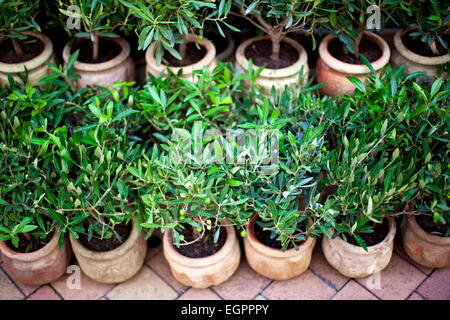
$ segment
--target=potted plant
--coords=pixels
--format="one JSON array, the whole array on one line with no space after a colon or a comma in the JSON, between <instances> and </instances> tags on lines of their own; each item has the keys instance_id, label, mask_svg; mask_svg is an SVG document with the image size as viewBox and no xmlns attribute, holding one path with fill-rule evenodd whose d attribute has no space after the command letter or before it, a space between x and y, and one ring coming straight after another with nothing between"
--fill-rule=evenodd
<instances>
[{"instance_id":1,"label":"potted plant","mask_svg":"<svg viewBox=\"0 0 450 320\"><path fill-rule=\"evenodd\" d=\"M278 93L282 91L286 85L290 87L298 87L302 85L301 77L306 82L308 75L307 53L303 47L295 41L285 36L289 33L300 30L310 33L316 21L315 16L319 1L238 1L234 1L235 7L231 14L244 18L263 32L265 36L250 38L239 45L236 52L236 66L246 70L253 65L265 67L257 77L256 84L262 86L265 95L271 94L272 85Z\"/></svg>"},{"instance_id":2,"label":"potted plant","mask_svg":"<svg viewBox=\"0 0 450 320\"><path fill-rule=\"evenodd\" d=\"M448 267L450 263L450 230L449 225L450 219L449 200L450 188L449 181L450 177L449 150L449 140L448 136L449 128L448 117L446 113L449 91L449 81L444 82L442 77L433 82L430 90L424 86L414 85L417 90L417 103L410 113L417 114L417 110L421 111L412 128L415 134L411 136L412 153L414 153L415 163L407 169L417 172L416 186L401 198L401 213L405 214L406 221L402 228L402 240L405 251L412 260L422 265L432 268ZM408 172L405 169L404 175Z\"/></svg>"},{"instance_id":3,"label":"potted plant","mask_svg":"<svg viewBox=\"0 0 450 320\"><path fill-rule=\"evenodd\" d=\"M63 58L67 65L71 54L79 49L79 54L74 66L74 72L82 76L77 83L78 88L97 85L104 87L113 85L114 81L133 81L135 77L135 70L134 63L130 55L130 46L127 40L114 33L115 29L123 30L127 34L132 25L128 23L129 14L127 8L111 0L105 1L71 0L65 2L59 10L61 23L64 27L75 39L64 47ZM68 19L78 19L70 29L66 23ZM73 6L77 7L79 11L73 10Z\"/></svg>"},{"instance_id":4,"label":"potted plant","mask_svg":"<svg viewBox=\"0 0 450 320\"><path fill-rule=\"evenodd\" d=\"M94 281L105 283L117 283L125 281L134 276L143 265L147 249L144 233L140 227L141 218L138 213L139 202L134 193L128 186L130 175L126 168L140 157L141 151L140 145L130 138L127 119L136 111L121 103L120 98L117 103L109 97L99 94L85 105L91 114L83 125L72 131L70 136L66 125L53 130L43 129L51 139L52 156L60 187L48 197L56 209L49 211L49 215L64 224L66 232L70 232L70 240L75 255L83 272ZM121 94L127 96L125 89Z\"/></svg>"},{"instance_id":5,"label":"potted plant","mask_svg":"<svg viewBox=\"0 0 450 320\"><path fill-rule=\"evenodd\" d=\"M8 89L4 97L10 102L2 101L0 125L0 151L2 162L0 173L0 206L2 213L0 220L0 253L3 262L2 267L16 280L25 284L37 286L55 281L65 273L72 256L72 251L68 240L60 230L61 225L48 216L48 210L53 208L46 200L46 194L55 188L51 163L47 156L47 150L33 143L37 140L45 139L34 129L41 119L39 114L51 104L51 99L44 99L36 93L37 89L27 83L24 89L16 88L14 82ZM45 118L45 122L52 120Z\"/></svg>"},{"instance_id":6,"label":"potted plant","mask_svg":"<svg viewBox=\"0 0 450 320\"><path fill-rule=\"evenodd\" d=\"M346 77L350 76L355 77L364 82L367 76L371 71L367 65L371 64L373 70L379 74L382 68L389 62L390 54L390 49L386 41L376 34L366 30L368 21L367 12L371 2L351 0L352 1L342 1L324 2L320 9L325 13L324 22L319 27L321 31L326 30L330 33L323 38L319 46L319 57L316 64L316 73L317 81L326 83L319 90L322 95L335 96L342 94L353 94L355 87ZM395 5L389 5L385 2L377 3L380 13L380 20L384 19L385 15L395 9Z\"/></svg>"},{"instance_id":7,"label":"potted plant","mask_svg":"<svg viewBox=\"0 0 450 320\"><path fill-rule=\"evenodd\" d=\"M230 184L238 198L249 199L240 205L241 217L249 217L243 227L245 255L251 268L263 276L276 280L286 280L300 275L308 268L317 237L321 233L318 225L319 217L315 222L310 218L310 208L315 207L318 200L316 175L320 170L320 162L324 125L297 127L298 119L291 120L288 115L275 108L270 112L269 101L265 98L262 107L257 106L257 116L252 120L248 119L238 125L241 129L248 130L237 136L236 158L229 169L229 175L233 177Z\"/></svg>"},{"instance_id":8,"label":"potted plant","mask_svg":"<svg viewBox=\"0 0 450 320\"><path fill-rule=\"evenodd\" d=\"M18 1L2 0L0 3L0 86L8 85L8 73L12 76L16 82L22 81L26 73L28 82L32 85L36 85L40 79L49 74L51 72L45 62L55 62L52 41L45 35L40 33L41 29L34 19L39 11L40 1Z\"/></svg>"},{"instance_id":9,"label":"potted plant","mask_svg":"<svg viewBox=\"0 0 450 320\"><path fill-rule=\"evenodd\" d=\"M437 78L438 74L438 69L443 67L450 59L449 51L450 35L448 24L450 17L448 10L448 4L438 1L414 1L414 5L403 8L403 10L399 10L397 14L407 27L397 31L394 36L394 48L391 59L393 66L398 66L406 63L406 73L421 72L425 72L428 76Z\"/></svg>"},{"instance_id":10,"label":"potted plant","mask_svg":"<svg viewBox=\"0 0 450 320\"><path fill-rule=\"evenodd\" d=\"M216 65L216 50L212 42L202 37L205 22L210 20L215 22L221 33L225 37L219 23L227 25L223 20L227 16L230 6L221 5L219 9L214 2L167 1L162 4L157 1L148 1L138 0L130 1L120 0L133 14L136 19L137 30L139 30L139 49L146 50L146 72L157 76L163 72L166 76L168 67L176 74L181 71L184 78L194 80L193 71L205 67L212 71Z\"/></svg>"},{"instance_id":11,"label":"potted plant","mask_svg":"<svg viewBox=\"0 0 450 320\"><path fill-rule=\"evenodd\" d=\"M161 146L162 151L155 145L152 149L147 161L127 168L135 176L134 183L141 194L141 199L145 203L144 210L145 222L140 225L148 229L161 228L164 233L163 246L164 255L169 264L173 276L183 284L197 288L204 288L222 283L231 277L238 268L241 254L238 240L233 225L238 218L238 205L246 199L237 200L228 186L224 171L214 165L215 160L220 152L218 141L214 142L216 153L202 152L203 134L209 128L205 122L197 121L191 131L175 129L181 135L175 135L165 144ZM220 139L220 135L210 137L214 139Z\"/></svg>"}]
</instances>

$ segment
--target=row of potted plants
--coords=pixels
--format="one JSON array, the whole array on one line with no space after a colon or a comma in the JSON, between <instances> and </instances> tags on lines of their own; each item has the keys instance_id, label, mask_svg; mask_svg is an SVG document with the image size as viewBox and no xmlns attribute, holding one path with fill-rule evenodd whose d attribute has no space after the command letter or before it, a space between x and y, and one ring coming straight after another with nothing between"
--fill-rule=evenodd
<instances>
[{"instance_id":1,"label":"row of potted plants","mask_svg":"<svg viewBox=\"0 0 450 320\"><path fill-rule=\"evenodd\" d=\"M1 92L1 148L2 158L0 192L0 251L5 269L19 281L36 285L53 281L63 274L73 251L84 273L96 281L114 283L125 281L137 273L144 263L147 239L157 227L164 232L164 254L175 277L182 283L195 287L206 287L226 281L236 271L241 255L235 228L243 239L246 258L255 271L272 279L286 279L297 276L307 269L317 238L322 237L322 248L327 261L347 277L363 277L384 269L391 258L396 225L393 216L403 216L402 234L405 250L412 259L425 266L444 267L450 265L449 154L449 108L450 84L442 75L430 82L424 73L406 74L404 65L393 70L389 65L379 74L368 64L369 74L366 82L349 77L356 89L353 95L342 95L335 99L316 95L320 85L312 85L311 79L303 88L274 92L270 99L263 94L252 69L243 73L231 64L219 63L211 72L206 68L196 71L196 82L172 73L151 77L148 84L137 88L134 83L118 82L107 88L96 87L76 88L80 75L73 74L78 53L74 53L66 67L50 65L52 74L41 80L41 86L20 85L11 78Z\"/></svg>"},{"instance_id":2,"label":"row of potted plants","mask_svg":"<svg viewBox=\"0 0 450 320\"><path fill-rule=\"evenodd\" d=\"M135 66L129 52L133 51L125 37L130 37L134 30L138 35L138 49L145 50L146 70L156 76L170 67L174 73L182 72L185 79L194 79L193 71L205 67L212 71L218 60L234 57L236 65L244 70L256 65L265 67L258 75L256 80L266 95L270 95L273 85L279 93L285 86L298 87L305 84L308 78L308 55L302 44L286 36L295 32L301 32L311 39L315 50L317 36L323 37L318 46L319 57L315 69L317 83L326 83L320 89L321 94L331 96L354 93L355 87L346 77L353 76L363 81L371 71L366 65L367 60L376 72L380 72L390 60L395 67L406 63L406 73L421 71L433 77L450 59L448 44L449 31L448 24L449 16L446 4L439 1L414 1L413 5L406 5L401 1L379 1L375 4L369 1L240 1L223 0L218 3L195 1L174 2L114 0L92 1L88 0L15 2L11 6L4 0L1 7L0 35L1 39L0 74L1 84L6 84L8 72L18 80L18 74L27 70L29 83L34 84L50 72L45 62L56 62L51 40L42 33L38 23L40 11L51 17L43 24L67 29L72 39L63 49L62 56L66 65L71 54L80 51L74 66L75 71L82 76L77 83L78 89L90 85L110 86L116 81L135 81ZM233 53L231 33L239 32L241 23L237 19L243 20L264 34L245 40ZM389 46L383 38L367 29L381 31L389 22L403 27L394 34L392 56ZM218 45L227 42L219 57L214 42ZM210 40L203 38L215 33Z\"/></svg>"}]
</instances>

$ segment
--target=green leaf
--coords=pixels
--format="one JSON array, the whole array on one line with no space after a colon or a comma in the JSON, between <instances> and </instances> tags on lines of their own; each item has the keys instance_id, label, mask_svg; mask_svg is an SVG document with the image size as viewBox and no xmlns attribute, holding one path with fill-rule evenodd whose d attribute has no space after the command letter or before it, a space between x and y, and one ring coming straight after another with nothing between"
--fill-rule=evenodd
<instances>
[{"instance_id":1,"label":"green leaf","mask_svg":"<svg viewBox=\"0 0 450 320\"><path fill-rule=\"evenodd\" d=\"M366 90L363 82L359 79L353 76L348 76L347 79L360 91L364 93L366 93Z\"/></svg>"}]
</instances>

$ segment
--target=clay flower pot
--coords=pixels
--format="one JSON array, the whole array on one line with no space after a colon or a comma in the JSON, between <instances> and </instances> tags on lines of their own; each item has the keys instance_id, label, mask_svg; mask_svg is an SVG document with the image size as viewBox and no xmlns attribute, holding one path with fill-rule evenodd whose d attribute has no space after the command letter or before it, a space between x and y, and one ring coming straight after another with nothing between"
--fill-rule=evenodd
<instances>
[{"instance_id":1,"label":"clay flower pot","mask_svg":"<svg viewBox=\"0 0 450 320\"><path fill-rule=\"evenodd\" d=\"M110 60L98 63L88 63L77 61L74 64L74 74L78 74L82 77L77 82L77 89L85 87L89 85L91 86L98 85L104 87L113 85L115 81L122 81L126 82L135 80L135 69L134 62L130 55L130 46L127 40L120 38L111 38L107 40L116 42L121 48L121 52L116 56ZM71 47L68 43L64 48L63 53L63 57L65 64L67 64L71 51ZM78 39L75 41L86 41L86 39Z\"/></svg>"},{"instance_id":2,"label":"clay flower pot","mask_svg":"<svg viewBox=\"0 0 450 320\"><path fill-rule=\"evenodd\" d=\"M431 234L425 231L419 226L414 216L407 216L406 222L401 231L402 233L402 240L405 251L412 260L424 266L431 268L442 268L450 266L450 237L442 237Z\"/></svg>"},{"instance_id":3,"label":"clay flower pot","mask_svg":"<svg viewBox=\"0 0 450 320\"><path fill-rule=\"evenodd\" d=\"M225 243L217 252L210 256L201 258L193 258L182 255L174 248L172 237L172 230L168 230L164 233L163 242L163 249L164 255L169 264L172 273L175 278L184 285L191 286L195 288L205 288L218 285L226 281L232 276L239 266L241 254L238 240L237 240L234 228L231 226L227 226L226 229L227 234Z\"/></svg>"},{"instance_id":4,"label":"clay flower pot","mask_svg":"<svg viewBox=\"0 0 450 320\"><path fill-rule=\"evenodd\" d=\"M72 252L69 241L65 237L64 242L64 250L58 248L59 230L56 229L52 239L42 248L36 251L28 253L22 253L12 250L4 241L0 242L0 252L3 262L2 266L8 273L11 277L20 282L28 285L37 286L53 282L65 274L72 256Z\"/></svg>"},{"instance_id":5,"label":"clay flower pot","mask_svg":"<svg viewBox=\"0 0 450 320\"><path fill-rule=\"evenodd\" d=\"M402 37L405 29L400 29L395 33L394 38L394 47L391 58L391 62L394 68L406 63L405 73L424 72L431 77L437 77L437 70L439 66L446 63L450 61L450 55L446 54L439 56L432 57L420 55L408 49L403 42Z\"/></svg>"},{"instance_id":6,"label":"clay flower pot","mask_svg":"<svg viewBox=\"0 0 450 320\"><path fill-rule=\"evenodd\" d=\"M316 75L318 83L325 82L325 85L320 88L319 90L321 94L333 97L342 94L346 94L353 95L355 87L347 78L349 76L354 76L364 82L367 76L370 72L369 68L364 63L363 65L346 63L332 56L328 49L330 42L335 38L330 34L323 38L319 46L319 57L316 64ZM377 74L379 74L384 66L389 62L390 54L390 50L388 45L384 39L374 33L365 31L363 37L370 40L371 40L377 44L382 51L380 58L375 61L371 62L371 64Z\"/></svg>"},{"instance_id":7,"label":"clay flower pot","mask_svg":"<svg viewBox=\"0 0 450 320\"><path fill-rule=\"evenodd\" d=\"M118 283L123 282L133 277L140 270L143 265L147 250L147 245L144 234L139 234L136 224L136 219L132 220L131 232L127 240L118 247L112 250L104 252L98 252L90 250L83 246L81 242L70 236L70 241L72 245L73 251L77 259L81 269L88 277L98 282L105 283Z\"/></svg>"},{"instance_id":8,"label":"clay flower pot","mask_svg":"<svg viewBox=\"0 0 450 320\"><path fill-rule=\"evenodd\" d=\"M309 69L308 68L306 50L297 42L289 38L285 37L282 41L287 43L293 47L298 53L298 59L290 66L283 68L275 69L265 68L258 76L256 80L256 84L262 86L264 95L271 95L272 86L275 87L276 92L282 92L286 84L288 87L297 88L303 84L299 82L299 75L303 66L304 83L307 83ZM261 36L248 39L239 45L236 52L236 68L239 67L244 70L248 70L249 62L245 55L246 48L255 42L271 38L268 36ZM248 82L244 82L244 86L249 86ZM254 65L253 68L255 69L258 67Z\"/></svg>"},{"instance_id":9,"label":"clay flower pot","mask_svg":"<svg viewBox=\"0 0 450 320\"><path fill-rule=\"evenodd\" d=\"M10 73L13 77L15 81L21 83L21 81L18 75L25 73L25 66L28 72L28 83L33 86L38 84L39 80L51 73L50 69L46 64L47 61L56 64L55 55L53 51L53 45L50 39L45 35L41 33L36 33L25 31L22 33L27 36L36 38L43 42L44 48L40 54L28 61L12 64L0 62L0 86L8 85L9 83L7 74Z\"/></svg>"},{"instance_id":10,"label":"clay flower pot","mask_svg":"<svg viewBox=\"0 0 450 320\"><path fill-rule=\"evenodd\" d=\"M197 39L197 37L191 34L183 36L187 43L197 41L199 45L205 48L207 52L203 58L199 61L193 64L181 67L170 67L162 63L159 65L156 64L154 53L156 42L152 43L146 51L145 57L146 61L146 73L150 73L155 76L159 76L163 71L166 76L168 67L173 73L177 74L182 69L182 75L181 77L188 80L195 81L194 74L194 70L201 70L204 66L212 73L217 64L216 61L216 50L212 42L204 38L200 40Z\"/></svg>"},{"instance_id":11,"label":"clay flower pot","mask_svg":"<svg viewBox=\"0 0 450 320\"><path fill-rule=\"evenodd\" d=\"M365 251L362 247L348 243L339 236L332 240L325 236L322 239L322 249L325 257L329 264L343 275L350 278L362 278L378 272L384 269L389 263L391 259L393 250L393 243L396 231L396 225L393 217L387 217L389 225L389 230L387 235L383 241L375 245L367 247L368 251ZM334 230L330 229L330 235L334 234Z\"/></svg>"},{"instance_id":12,"label":"clay flower pot","mask_svg":"<svg viewBox=\"0 0 450 320\"><path fill-rule=\"evenodd\" d=\"M275 280L286 280L300 275L309 267L313 250L316 242L316 238L308 237L299 247L299 251L294 248L288 249L284 252L280 249L272 248L260 242L257 238L254 231L254 226L256 219L252 219L247 228L247 235L244 239L245 254L248 262L251 268L258 273L268 278Z\"/></svg>"}]
</instances>

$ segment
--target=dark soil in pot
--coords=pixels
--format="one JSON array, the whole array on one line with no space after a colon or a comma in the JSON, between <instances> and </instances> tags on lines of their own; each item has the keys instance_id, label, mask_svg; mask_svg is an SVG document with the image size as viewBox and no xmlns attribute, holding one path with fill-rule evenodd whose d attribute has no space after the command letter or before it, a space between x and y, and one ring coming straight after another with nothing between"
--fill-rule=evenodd
<instances>
[{"instance_id":1,"label":"dark soil in pot","mask_svg":"<svg viewBox=\"0 0 450 320\"><path fill-rule=\"evenodd\" d=\"M256 41L245 48L244 54L247 59L252 59L254 65L259 66L264 66L271 69L278 69L287 67L295 63L299 59L299 54L297 50L292 46L288 43L283 41L280 44L280 59L278 62L274 61L271 57L272 51L272 41L269 39L265 39L263 40Z\"/></svg>"},{"instance_id":2,"label":"dark soil in pot","mask_svg":"<svg viewBox=\"0 0 450 320\"><path fill-rule=\"evenodd\" d=\"M365 63L358 57L356 57L351 53L346 50L344 45L339 39L335 39L329 42L328 50L333 57L343 62L351 64L363 65ZM374 42L366 38L362 38L359 46L360 52L363 56L367 58L369 62L373 62L379 59L382 55L382 49Z\"/></svg>"},{"instance_id":3,"label":"dark soil in pot","mask_svg":"<svg viewBox=\"0 0 450 320\"><path fill-rule=\"evenodd\" d=\"M222 37L221 35L216 33L211 32L205 34L205 37L213 43L216 49L216 54L218 55L227 49L229 43L229 39L227 38Z\"/></svg>"},{"instance_id":4,"label":"dark soil in pot","mask_svg":"<svg viewBox=\"0 0 450 320\"><path fill-rule=\"evenodd\" d=\"M410 32L402 36L402 42L407 48L413 52L422 56L432 57L445 55L449 52L442 46L438 40L436 40L436 48L439 54L435 54L428 45L428 44L421 41L420 38L414 38L410 36ZM448 42L446 43L450 43L450 37L442 37Z\"/></svg>"},{"instance_id":5,"label":"dark soil in pot","mask_svg":"<svg viewBox=\"0 0 450 320\"><path fill-rule=\"evenodd\" d=\"M44 43L39 39L28 35L27 39L22 40L16 39L20 46L23 52L23 56L18 56L14 49L12 41L9 39L0 42L0 62L12 64L24 62L32 59L38 56L44 49Z\"/></svg>"},{"instance_id":6,"label":"dark soil in pot","mask_svg":"<svg viewBox=\"0 0 450 320\"><path fill-rule=\"evenodd\" d=\"M421 214L414 217L419 226L425 231L430 234L442 237L445 237L447 230L450 226L442 224L439 220L438 222L434 222L433 217L432 215Z\"/></svg>"},{"instance_id":7,"label":"dark soil in pot","mask_svg":"<svg viewBox=\"0 0 450 320\"><path fill-rule=\"evenodd\" d=\"M98 59L94 60L92 56L93 54L93 42L89 39L84 39L80 41L74 43L71 49L71 54L75 52L76 50L80 50L78 58L78 61L85 63L98 63L105 62L111 60L120 54L122 49L120 45L113 40L103 38L99 38L99 52Z\"/></svg>"},{"instance_id":8,"label":"dark soil in pot","mask_svg":"<svg viewBox=\"0 0 450 320\"><path fill-rule=\"evenodd\" d=\"M269 230L265 230L260 226L258 222L262 222L263 221L258 218L253 225L254 227L254 232L256 237L260 242L269 247L282 250L282 246L280 241L276 240L276 237L272 238L271 237L272 232ZM300 229L306 229L306 226L304 222L303 222L299 225ZM295 248L294 247L293 243L289 243L287 249ZM305 241L300 241L295 244L300 245Z\"/></svg>"},{"instance_id":9,"label":"dark soil in pot","mask_svg":"<svg viewBox=\"0 0 450 320\"><path fill-rule=\"evenodd\" d=\"M194 42L190 42L186 44L186 53L182 60L179 60L171 55L170 53L166 51L163 56L163 62L167 65L173 67L182 67L194 64L204 58L207 53L207 51L203 46L199 45L197 46ZM179 46L178 43L175 47L175 51L176 49L179 53Z\"/></svg>"},{"instance_id":10,"label":"dark soil in pot","mask_svg":"<svg viewBox=\"0 0 450 320\"><path fill-rule=\"evenodd\" d=\"M19 240L19 245L17 249L9 239L6 243L9 248L16 252L25 253L30 253L38 250L42 248L50 242L54 234L54 231L52 231L43 239L36 235L32 235L33 232L27 233L26 235L22 233L18 234ZM45 224L50 223L50 219L46 216L42 216Z\"/></svg>"},{"instance_id":11,"label":"dark soil in pot","mask_svg":"<svg viewBox=\"0 0 450 320\"><path fill-rule=\"evenodd\" d=\"M124 222L120 224L116 225L114 229L116 233L118 233L120 237L120 241L115 235L108 239L101 239L101 235L94 231L93 234L92 239L89 240L88 235L81 234L79 239L83 246L92 251L99 252L105 252L113 250L123 244L129 237L131 233L132 229L132 223L125 224Z\"/></svg>"},{"instance_id":12,"label":"dark soil in pot","mask_svg":"<svg viewBox=\"0 0 450 320\"><path fill-rule=\"evenodd\" d=\"M214 239L214 235L217 229L213 228L210 230L206 230L203 238L191 244L187 245L180 245L178 248L175 244L174 248L181 254L187 257L194 258L201 258L211 256L222 248L226 240L227 234L226 228L221 227L220 234L218 240L215 244ZM192 226L188 225L183 225L186 227L179 233L184 236L185 241L191 242L198 238L198 234L192 230Z\"/></svg>"},{"instance_id":13,"label":"dark soil in pot","mask_svg":"<svg viewBox=\"0 0 450 320\"><path fill-rule=\"evenodd\" d=\"M373 227L373 232L367 233L355 233L361 238L362 238L366 245L366 246L370 246L375 245L381 242L385 239L389 232L389 223L387 219L384 219L382 224L376 224L374 228ZM348 242L354 245L359 246L358 242L356 241L354 237L348 234L347 233L346 238Z\"/></svg>"}]
</instances>

